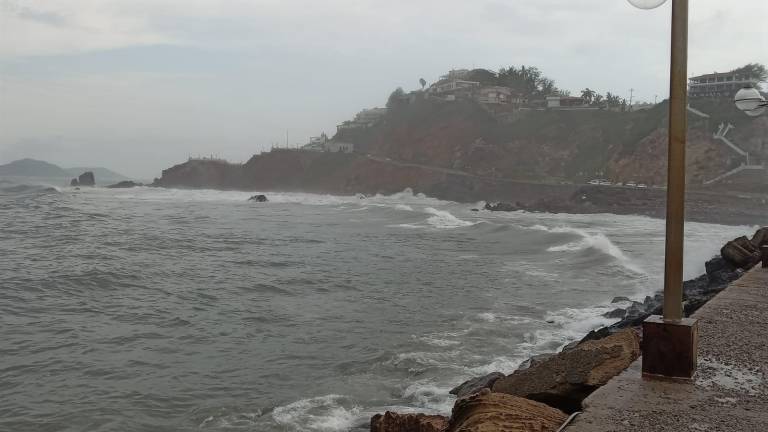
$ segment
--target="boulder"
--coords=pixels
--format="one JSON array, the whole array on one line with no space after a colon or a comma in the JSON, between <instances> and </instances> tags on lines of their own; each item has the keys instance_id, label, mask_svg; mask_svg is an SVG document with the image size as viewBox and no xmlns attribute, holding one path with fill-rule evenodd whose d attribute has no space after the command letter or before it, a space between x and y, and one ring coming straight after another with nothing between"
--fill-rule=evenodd
<instances>
[{"instance_id":1,"label":"boulder","mask_svg":"<svg viewBox=\"0 0 768 432\"><path fill-rule=\"evenodd\" d=\"M449 393L455 395L460 398L474 394L485 388L490 388L497 379L505 377L504 373L498 372L493 372L486 375L468 380L450 390Z\"/></svg>"},{"instance_id":2,"label":"boulder","mask_svg":"<svg viewBox=\"0 0 768 432\"><path fill-rule=\"evenodd\" d=\"M753 245L747 237L743 236L726 243L721 250L721 255L724 260L735 267L745 269L749 269L760 260L760 252L758 248Z\"/></svg>"},{"instance_id":3,"label":"boulder","mask_svg":"<svg viewBox=\"0 0 768 432\"><path fill-rule=\"evenodd\" d=\"M519 202L515 204L501 202L493 203L489 203L487 201L483 209L491 211L504 211L508 212L515 211L523 209L523 206Z\"/></svg>"},{"instance_id":4,"label":"boulder","mask_svg":"<svg viewBox=\"0 0 768 432\"><path fill-rule=\"evenodd\" d=\"M131 188L139 186L143 186L143 184L134 182L129 180L130 181L121 181L117 183L107 186L107 188Z\"/></svg>"},{"instance_id":5,"label":"boulder","mask_svg":"<svg viewBox=\"0 0 768 432\"><path fill-rule=\"evenodd\" d=\"M78 182L79 186L95 186L95 177L93 172L89 171L82 173L78 178Z\"/></svg>"},{"instance_id":6,"label":"boulder","mask_svg":"<svg viewBox=\"0 0 768 432\"><path fill-rule=\"evenodd\" d=\"M758 229L753 236L750 241L755 247L759 249L761 247L768 244L768 227L763 227Z\"/></svg>"},{"instance_id":7,"label":"boulder","mask_svg":"<svg viewBox=\"0 0 768 432\"><path fill-rule=\"evenodd\" d=\"M263 202L267 202L268 200L266 196L262 194L258 194L260 195L255 195L250 197L249 200L250 201Z\"/></svg>"},{"instance_id":8,"label":"boulder","mask_svg":"<svg viewBox=\"0 0 768 432\"><path fill-rule=\"evenodd\" d=\"M493 392L505 393L541 402L570 413L580 410L582 400L599 387L628 367L640 354L640 347L637 335L633 330L627 329L598 340L591 340L581 343L571 350L562 352L531 368L516 371L512 374L497 380L492 387Z\"/></svg>"},{"instance_id":9,"label":"boulder","mask_svg":"<svg viewBox=\"0 0 768 432\"><path fill-rule=\"evenodd\" d=\"M622 296L617 296L612 299L611 303L627 302L631 301L628 297Z\"/></svg>"},{"instance_id":10,"label":"boulder","mask_svg":"<svg viewBox=\"0 0 768 432\"><path fill-rule=\"evenodd\" d=\"M455 403L447 432L496 432L500 431L509 432L556 432L568 417L565 413L541 403L503 393L493 393L486 389L475 395L460 399Z\"/></svg>"},{"instance_id":11,"label":"boulder","mask_svg":"<svg viewBox=\"0 0 768 432\"><path fill-rule=\"evenodd\" d=\"M557 354L555 353L545 353L536 355L530 357L524 361L518 366L517 370L524 369L537 366L539 364Z\"/></svg>"},{"instance_id":12,"label":"boulder","mask_svg":"<svg viewBox=\"0 0 768 432\"><path fill-rule=\"evenodd\" d=\"M604 317L609 318L618 318L620 319L625 317L626 311L621 308L617 308L604 314L603 315Z\"/></svg>"},{"instance_id":13,"label":"boulder","mask_svg":"<svg viewBox=\"0 0 768 432\"><path fill-rule=\"evenodd\" d=\"M383 414L374 415L371 419L370 432L444 432L448 426L448 418L439 415L413 414L401 414L387 411Z\"/></svg>"},{"instance_id":14,"label":"boulder","mask_svg":"<svg viewBox=\"0 0 768 432\"><path fill-rule=\"evenodd\" d=\"M79 186L79 183L77 178L73 178L70 183L70 186L74 187Z\"/></svg>"}]
</instances>

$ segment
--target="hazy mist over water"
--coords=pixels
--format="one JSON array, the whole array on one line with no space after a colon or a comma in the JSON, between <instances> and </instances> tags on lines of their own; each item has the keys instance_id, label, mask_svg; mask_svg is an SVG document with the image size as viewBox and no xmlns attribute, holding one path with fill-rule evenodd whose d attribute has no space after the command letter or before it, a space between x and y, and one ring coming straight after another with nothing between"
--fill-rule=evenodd
<instances>
[{"instance_id":1,"label":"hazy mist over water","mask_svg":"<svg viewBox=\"0 0 768 432\"><path fill-rule=\"evenodd\" d=\"M250 193L140 188L126 190L54 188L0 184L0 287L0 429L12 431L67 430L111 431L194 430L331 431L366 428L369 416L387 409L448 413L453 402L447 390L469 377L494 371L510 372L529 355L553 350L610 321L602 317L614 295L640 299L661 287L663 221L633 216L471 212L469 206L406 193L366 198L268 192L269 203L247 202ZM703 272L703 263L728 239L743 234L748 228L689 223L687 227L686 278Z\"/></svg>"}]
</instances>

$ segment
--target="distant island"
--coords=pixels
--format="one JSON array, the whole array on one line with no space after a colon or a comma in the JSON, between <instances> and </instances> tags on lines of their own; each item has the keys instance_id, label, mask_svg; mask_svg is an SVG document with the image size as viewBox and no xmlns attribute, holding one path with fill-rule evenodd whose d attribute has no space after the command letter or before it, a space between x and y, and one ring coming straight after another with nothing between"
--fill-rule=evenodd
<instances>
[{"instance_id":1,"label":"distant island","mask_svg":"<svg viewBox=\"0 0 768 432\"><path fill-rule=\"evenodd\" d=\"M126 176L103 167L81 167L63 168L57 165L44 161L26 158L14 161L0 166L0 177L23 177L47 179L60 179L68 184L72 177L76 177L85 172L93 172L97 180L101 182L116 182L129 179Z\"/></svg>"}]
</instances>

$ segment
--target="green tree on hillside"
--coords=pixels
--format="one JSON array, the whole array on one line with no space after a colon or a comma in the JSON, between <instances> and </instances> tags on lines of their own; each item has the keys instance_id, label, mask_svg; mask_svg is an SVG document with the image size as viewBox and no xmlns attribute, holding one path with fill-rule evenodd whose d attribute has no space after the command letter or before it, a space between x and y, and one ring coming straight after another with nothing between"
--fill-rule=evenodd
<instances>
[{"instance_id":1,"label":"green tree on hillside","mask_svg":"<svg viewBox=\"0 0 768 432\"><path fill-rule=\"evenodd\" d=\"M731 73L735 73L745 75L748 77L753 78L758 80L762 83L768 81L768 71L764 65L759 63L750 63L739 68L732 70Z\"/></svg>"},{"instance_id":2,"label":"green tree on hillside","mask_svg":"<svg viewBox=\"0 0 768 432\"><path fill-rule=\"evenodd\" d=\"M391 109L399 105L403 100L405 96L404 90L400 87L396 88L390 95L386 104L387 109Z\"/></svg>"},{"instance_id":3,"label":"green tree on hillside","mask_svg":"<svg viewBox=\"0 0 768 432\"><path fill-rule=\"evenodd\" d=\"M553 80L547 77L537 68L524 65L518 68L514 66L500 69L497 75L497 81L498 85L507 86L527 97L543 97L558 91Z\"/></svg>"}]
</instances>

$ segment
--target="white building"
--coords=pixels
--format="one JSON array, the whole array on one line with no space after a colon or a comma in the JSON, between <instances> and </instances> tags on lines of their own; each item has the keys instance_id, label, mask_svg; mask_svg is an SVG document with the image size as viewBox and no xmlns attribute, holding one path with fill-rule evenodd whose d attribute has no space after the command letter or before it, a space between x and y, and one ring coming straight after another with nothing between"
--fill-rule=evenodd
<instances>
[{"instance_id":1,"label":"white building","mask_svg":"<svg viewBox=\"0 0 768 432\"><path fill-rule=\"evenodd\" d=\"M455 94L458 92L469 92L480 86L479 82L454 79L446 81L441 81L434 84L430 89L431 92L439 95Z\"/></svg>"},{"instance_id":2,"label":"white building","mask_svg":"<svg viewBox=\"0 0 768 432\"><path fill-rule=\"evenodd\" d=\"M482 87L477 90L475 98L478 102L488 104L509 104L518 100L520 98L514 98L512 90L508 87L496 86L488 86L486 87Z\"/></svg>"},{"instance_id":3,"label":"white building","mask_svg":"<svg viewBox=\"0 0 768 432\"><path fill-rule=\"evenodd\" d=\"M716 73L702 75L689 78L688 93L689 97L732 97L740 89L744 87L752 87L759 88L759 79L740 73L733 72L721 73Z\"/></svg>"},{"instance_id":4,"label":"white building","mask_svg":"<svg viewBox=\"0 0 768 432\"><path fill-rule=\"evenodd\" d=\"M354 150L354 144L350 143L337 142L333 141L328 141L324 147L324 151L328 152L341 153L352 153Z\"/></svg>"}]
</instances>

